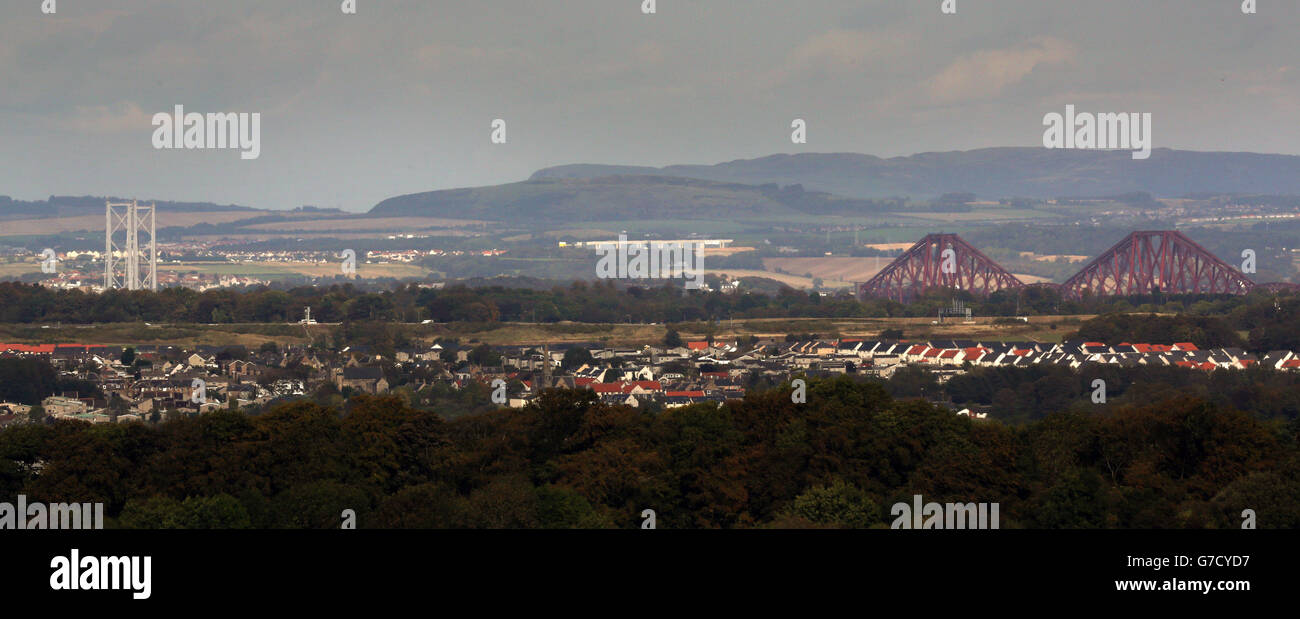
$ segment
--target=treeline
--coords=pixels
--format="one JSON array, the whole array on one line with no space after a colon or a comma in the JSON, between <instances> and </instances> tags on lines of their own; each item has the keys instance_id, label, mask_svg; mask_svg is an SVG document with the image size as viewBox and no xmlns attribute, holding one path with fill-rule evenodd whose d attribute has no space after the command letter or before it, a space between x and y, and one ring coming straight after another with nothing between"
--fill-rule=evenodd
<instances>
[{"instance_id":1,"label":"treeline","mask_svg":"<svg viewBox=\"0 0 1300 619\"><path fill-rule=\"evenodd\" d=\"M102 392L95 382L60 376L51 364L43 359L33 358L7 358L0 358L0 402L10 402L31 405L39 404L46 396L68 393L75 393L82 397L104 397Z\"/></svg>"},{"instance_id":2,"label":"treeline","mask_svg":"<svg viewBox=\"0 0 1300 619\"><path fill-rule=\"evenodd\" d=\"M1082 323L1072 337L1092 341L1110 344L1129 343L1163 343L1191 342L1203 349L1214 347L1241 347L1260 352L1300 349L1300 298L1274 299L1259 297L1256 302L1239 304L1222 316L1206 315L1105 314ZM1244 339L1239 332L1246 332Z\"/></svg>"},{"instance_id":3,"label":"treeline","mask_svg":"<svg viewBox=\"0 0 1300 619\"><path fill-rule=\"evenodd\" d=\"M1168 316L1133 314L1108 314L1082 323L1074 338L1110 344L1129 343L1160 343L1191 342L1201 348L1220 347L1245 347L1247 342L1224 319L1210 316L1190 316L1186 315Z\"/></svg>"},{"instance_id":4,"label":"treeline","mask_svg":"<svg viewBox=\"0 0 1300 619\"><path fill-rule=\"evenodd\" d=\"M415 284L397 285L390 290L373 291L346 284L298 287L286 290L268 288L195 290L169 287L156 292L115 290L97 294L11 282L0 283L0 323L71 323L152 322L175 323L269 323L297 321L309 305L316 320L323 322L375 321L396 322L508 322L661 323L753 318L809 317L813 318L933 316L955 298L968 300L979 316L995 316L1154 312L1223 317L1228 329L1250 331L1249 345L1257 349L1300 348L1300 297L1257 293L1247 296L1215 295L1150 295L1066 301L1056 290L1042 287L1000 291L978 300L966 291L934 290L907 304L875 299L859 301L849 295L825 296L783 288L772 294L682 291L679 281L651 287L629 286L606 280L590 283L579 281L566 286L524 287L451 285L443 289L421 288ZM1186 339L1203 346L1235 343L1217 322L1198 319L1177 328L1149 330L1165 323L1139 319L1112 325L1114 331L1132 334L1121 339L1153 342ZM1101 333L1103 324L1088 327ZM1209 343L1200 336L1218 338Z\"/></svg>"},{"instance_id":5,"label":"treeline","mask_svg":"<svg viewBox=\"0 0 1300 619\"><path fill-rule=\"evenodd\" d=\"M483 322L508 321L562 322L669 322L726 318L802 316L820 317L883 315L902 306L885 302L860 304L852 296L828 297L786 289L775 295L710 293L681 290L681 279L653 287L620 287L610 280L589 283L581 281L548 289L455 285L439 290L403 284L383 292L369 292L348 284L314 287L306 286L285 290L258 288L245 290L215 289L199 292L184 288L165 288L157 292L114 290L98 294L11 282L0 282L0 323L62 322L66 323L137 322L244 323L297 321L303 314L303 307L311 306L313 318L323 322L374 320L412 322L421 320Z\"/></svg>"},{"instance_id":6,"label":"treeline","mask_svg":"<svg viewBox=\"0 0 1300 619\"><path fill-rule=\"evenodd\" d=\"M1298 424L1265 421L1203 399L1183 396L1091 414L1066 412L1020 426L969 420L918 400L893 400L881 386L842 379L809 381L806 404L793 404L788 386L717 406L702 404L650 414L602 404L588 391L547 391L534 405L445 421L438 414L408 408L400 398L355 398L345 412L307 402L283 405L256 417L226 410L155 425L67 423L13 427L0 433L0 495L49 502L105 502L110 527L338 528L344 510L355 510L359 527L464 528L634 528L646 508L656 510L658 528L888 527L890 506L920 493L926 501L999 503L1002 528L1237 528L1242 509L1255 509L1262 527L1300 527L1300 468L1297 456Z\"/></svg>"},{"instance_id":7,"label":"treeline","mask_svg":"<svg viewBox=\"0 0 1300 619\"><path fill-rule=\"evenodd\" d=\"M1025 368L975 367L963 374L952 377L940 387L931 375L899 371L886 386L894 394L913 396L939 394L955 403L991 406L991 416L1008 423L1020 423L1038 420L1052 413L1067 410L1085 412L1129 406L1141 406L1183 395L1196 397L1218 407L1242 410L1260 419L1293 422L1300 418L1300 375L1257 367L1241 371L1225 370L1209 372L1169 366L1137 366L1128 368L1111 365L1085 364L1076 370L1066 367L1037 365ZM1104 381L1105 404L1093 402L1097 379Z\"/></svg>"}]
</instances>

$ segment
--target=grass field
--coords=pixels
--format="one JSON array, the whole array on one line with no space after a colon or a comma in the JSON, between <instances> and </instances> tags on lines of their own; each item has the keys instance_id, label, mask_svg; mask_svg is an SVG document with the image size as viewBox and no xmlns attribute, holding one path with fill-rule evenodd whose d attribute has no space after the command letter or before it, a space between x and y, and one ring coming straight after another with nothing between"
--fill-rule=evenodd
<instances>
[{"instance_id":1,"label":"grass field","mask_svg":"<svg viewBox=\"0 0 1300 619\"><path fill-rule=\"evenodd\" d=\"M319 346L331 342L334 325L262 324L185 324L149 326L139 322L91 325L33 325L0 324L0 342L29 344L48 343L100 344L122 346L144 344L188 346L196 345L243 345L254 349L269 340L281 344L307 344L309 337ZM877 337L884 329L901 329L908 340L930 339L1023 340L1058 342L1078 328L1078 323L1094 316L1033 316L1027 324L995 325L992 318L979 318L972 325L953 322L941 325L931 324L932 318L823 319L807 318L740 319L715 323L712 328L715 338L726 339L750 335L782 338L788 333L815 333L820 337ZM425 325L401 324L411 339L428 344L438 337L453 337L466 344L515 345L526 346L583 342L611 345L639 345L660 343L671 325L686 340L705 338L710 328L706 322L694 322L668 325L563 323L458 323Z\"/></svg>"},{"instance_id":2,"label":"grass field","mask_svg":"<svg viewBox=\"0 0 1300 619\"><path fill-rule=\"evenodd\" d=\"M474 220L451 219L431 217L383 217L369 218L344 215L332 218L321 218L309 220L264 223L247 226L246 230L289 232L296 231L330 232L340 230L359 231L409 232L434 228L474 226L482 226L489 222Z\"/></svg>"},{"instance_id":3,"label":"grass field","mask_svg":"<svg viewBox=\"0 0 1300 619\"><path fill-rule=\"evenodd\" d=\"M719 276L724 275L732 279L748 277L761 277L776 281L796 289L809 289L813 287L813 280L804 276L779 273L771 271L740 269L705 269L705 273ZM834 288L852 286L850 281L827 280L823 278L823 286Z\"/></svg>"},{"instance_id":4,"label":"grass field","mask_svg":"<svg viewBox=\"0 0 1300 619\"><path fill-rule=\"evenodd\" d=\"M888 266L893 259L888 257L831 257L792 258L763 258L763 264L766 269L772 271L779 269L787 273L801 276L808 274L824 280L829 285L835 286L830 282L865 282L882 269Z\"/></svg>"},{"instance_id":5,"label":"grass field","mask_svg":"<svg viewBox=\"0 0 1300 619\"><path fill-rule=\"evenodd\" d=\"M105 225L105 219L102 213L93 215L0 221L0 237L19 235L48 235L85 230L98 232L102 235ZM188 212L158 212L156 225L159 230L168 227L187 227L202 223L220 224L267 215L271 211L257 211L238 210L234 211Z\"/></svg>"},{"instance_id":6,"label":"grass field","mask_svg":"<svg viewBox=\"0 0 1300 619\"><path fill-rule=\"evenodd\" d=\"M995 208L978 208L968 212L936 212L914 211L887 213L891 216L908 217L925 220L970 222L975 221L1018 221L1051 219L1060 218L1058 214L1050 212L1027 209Z\"/></svg>"},{"instance_id":7,"label":"grass field","mask_svg":"<svg viewBox=\"0 0 1300 619\"><path fill-rule=\"evenodd\" d=\"M242 345L255 348L268 341L274 341L280 344L306 344L308 338L303 326L290 324L201 325L197 324L149 326L143 323L112 323L91 325L63 325L51 324L46 328L40 324L0 324L0 342L33 344L48 343L71 343L122 346L143 344L188 346L199 345ZM319 343L330 326L312 326L312 336Z\"/></svg>"},{"instance_id":8,"label":"grass field","mask_svg":"<svg viewBox=\"0 0 1300 619\"><path fill-rule=\"evenodd\" d=\"M33 260L26 262L6 262L0 263L0 278L16 278L29 273L40 273L40 265L38 261Z\"/></svg>"}]
</instances>

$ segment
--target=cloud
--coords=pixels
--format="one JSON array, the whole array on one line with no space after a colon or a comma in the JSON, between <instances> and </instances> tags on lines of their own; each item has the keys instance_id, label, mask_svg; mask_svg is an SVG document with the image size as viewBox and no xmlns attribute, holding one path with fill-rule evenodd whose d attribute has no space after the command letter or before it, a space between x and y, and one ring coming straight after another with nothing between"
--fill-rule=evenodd
<instances>
[{"instance_id":1,"label":"cloud","mask_svg":"<svg viewBox=\"0 0 1300 619\"><path fill-rule=\"evenodd\" d=\"M1038 37L1016 47L994 50L982 50L956 60L926 82L926 89L933 100L940 103L989 99L1001 94L1006 88L1022 81L1038 67L1064 64L1072 60L1077 54L1076 48L1069 42L1051 37Z\"/></svg>"},{"instance_id":2,"label":"cloud","mask_svg":"<svg viewBox=\"0 0 1300 619\"><path fill-rule=\"evenodd\" d=\"M134 102L120 102L110 106L76 106L71 115L59 123L62 128L80 132L103 134L142 130L147 131L152 127L152 115L145 112Z\"/></svg>"},{"instance_id":3,"label":"cloud","mask_svg":"<svg viewBox=\"0 0 1300 619\"><path fill-rule=\"evenodd\" d=\"M790 81L809 76L858 76L871 71L884 64L885 60L896 58L905 53L915 38L912 34L900 31L872 32L861 30L834 29L822 32L806 39L793 48L780 65L762 75L758 82L766 87L776 87Z\"/></svg>"}]
</instances>

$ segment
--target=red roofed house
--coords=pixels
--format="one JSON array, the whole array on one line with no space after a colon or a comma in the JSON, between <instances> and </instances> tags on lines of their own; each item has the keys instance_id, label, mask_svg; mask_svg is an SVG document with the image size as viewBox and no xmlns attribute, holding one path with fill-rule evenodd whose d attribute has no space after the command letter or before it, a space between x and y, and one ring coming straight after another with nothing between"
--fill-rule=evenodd
<instances>
[{"instance_id":1,"label":"red roofed house","mask_svg":"<svg viewBox=\"0 0 1300 619\"><path fill-rule=\"evenodd\" d=\"M912 345L902 356L902 360L906 362L911 361L918 361L923 359L926 352L929 348L927 345Z\"/></svg>"}]
</instances>

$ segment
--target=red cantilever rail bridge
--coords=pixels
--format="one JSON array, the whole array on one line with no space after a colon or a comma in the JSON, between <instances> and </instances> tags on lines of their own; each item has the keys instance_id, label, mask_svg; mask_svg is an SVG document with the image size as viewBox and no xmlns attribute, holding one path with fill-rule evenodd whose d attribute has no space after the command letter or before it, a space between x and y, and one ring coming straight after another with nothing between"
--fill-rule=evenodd
<instances>
[{"instance_id":1,"label":"red cantilever rail bridge","mask_svg":"<svg viewBox=\"0 0 1300 619\"><path fill-rule=\"evenodd\" d=\"M1246 294L1256 287L1256 283L1179 231L1138 231L1132 233L1092 261L1063 284L1041 284L1059 289L1063 297L1076 299L1086 295L1099 296L1145 294L1158 291L1171 294ZM858 289L860 298L882 298L905 302L932 288L957 288L981 296L1000 290L1025 288L1026 284L955 234L930 234L923 238ZM1272 283L1258 285L1267 290L1296 289L1295 284Z\"/></svg>"}]
</instances>

